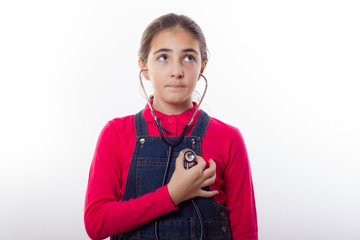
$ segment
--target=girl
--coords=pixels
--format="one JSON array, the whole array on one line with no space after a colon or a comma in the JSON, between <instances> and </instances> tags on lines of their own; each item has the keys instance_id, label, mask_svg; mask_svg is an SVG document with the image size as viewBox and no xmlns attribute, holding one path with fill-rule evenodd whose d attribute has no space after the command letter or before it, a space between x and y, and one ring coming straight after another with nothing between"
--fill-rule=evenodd
<instances>
[{"instance_id":1,"label":"girl","mask_svg":"<svg viewBox=\"0 0 360 240\"><path fill-rule=\"evenodd\" d=\"M254 195L249 163L243 139L237 129L214 118L210 118L206 113L197 109L198 104L191 99L198 80L206 79L203 75L208 59L205 38L199 26L191 19L183 15L167 14L154 20L143 33L139 55L140 75L152 83L154 91L153 98L139 114L110 120L100 134L91 166L86 196L84 220L88 235L93 239L103 239L111 235L111 239L257 239L257 222ZM183 149L189 149L196 154L195 163L185 164Z\"/></svg>"}]
</instances>

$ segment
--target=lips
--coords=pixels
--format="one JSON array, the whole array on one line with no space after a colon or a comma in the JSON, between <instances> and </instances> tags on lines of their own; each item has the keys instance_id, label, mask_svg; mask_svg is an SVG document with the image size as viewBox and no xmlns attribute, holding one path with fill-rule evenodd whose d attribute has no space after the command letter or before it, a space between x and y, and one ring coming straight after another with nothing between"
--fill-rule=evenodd
<instances>
[{"instance_id":1,"label":"lips","mask_svg":"<svg viewBox=\"0 0 360 240\"><path fill-rule=\"evenodd\" d=\"M177 89L185 87L186 86L178 85L167 85L167 87Z\"/></svg>"}]
</instances>

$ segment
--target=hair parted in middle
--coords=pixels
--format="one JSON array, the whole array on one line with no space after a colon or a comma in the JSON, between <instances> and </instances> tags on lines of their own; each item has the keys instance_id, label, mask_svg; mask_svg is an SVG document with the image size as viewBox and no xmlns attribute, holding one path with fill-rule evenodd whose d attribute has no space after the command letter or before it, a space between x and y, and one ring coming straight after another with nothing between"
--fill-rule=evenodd
<instances>
[{"instance_id":1,"label":"hair parted in middle","mask_svg":"<svg viewBox=\"0 0 360 240\"><path fill-rule=\"evenodd\" d=\"M208 60L208 51L204 34L199 26L195 21L188 17L184 15L180 15L172 13L170 13L159 17L152 21L147 27L143 33L141 40L141 43L138 55L142 62L146 64L147 62L148 56L153 38L159 33L164 30L172 28L182 28L190 33L198 40L199 44L202 63Z\"/></svg>"}]
</instances>

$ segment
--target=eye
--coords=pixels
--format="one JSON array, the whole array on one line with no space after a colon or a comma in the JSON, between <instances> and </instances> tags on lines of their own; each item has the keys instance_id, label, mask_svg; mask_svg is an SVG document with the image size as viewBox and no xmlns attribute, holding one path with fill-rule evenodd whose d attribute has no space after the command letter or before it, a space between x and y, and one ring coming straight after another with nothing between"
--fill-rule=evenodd
<instances>
[{"instance_id":1,"label":"eye","mask_svg":"<svg viewBox=\"0 0 360 240\"><path fill-rule=\"evenodd\" d=\"M195 62L195 58L191 55L186 55L184 58L185 61L188 62Z\"/></svg>"},{"instance_id":2,"label":"eye","mask_svg":"<svg viewBox=\"0 0 360 240\"><path fill-rule=\"evenodd\" d=\"M168 59L167 55L163 55L165 54L162 55L157 58L158 61L163 61L161 62L166 61L168 60Z\"/></svg>"}]
</instances>

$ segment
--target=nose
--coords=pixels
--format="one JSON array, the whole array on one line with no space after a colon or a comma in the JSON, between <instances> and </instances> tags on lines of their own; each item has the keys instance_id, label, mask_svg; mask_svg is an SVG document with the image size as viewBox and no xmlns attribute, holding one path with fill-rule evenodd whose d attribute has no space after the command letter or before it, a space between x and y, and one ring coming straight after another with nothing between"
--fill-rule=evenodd
<instances>
[{"instance_id":1,"label":"nose","mask_svg":"<svg viewBox=\"0 0 360 240\"><path fill-rule=\"evenodd\" d=\"M183 70L181 64L177 63L173 63L172 65L171 72L171 77L175 78L176 79L182 79L184 77Z\"/></svg>"}]
</instances>

